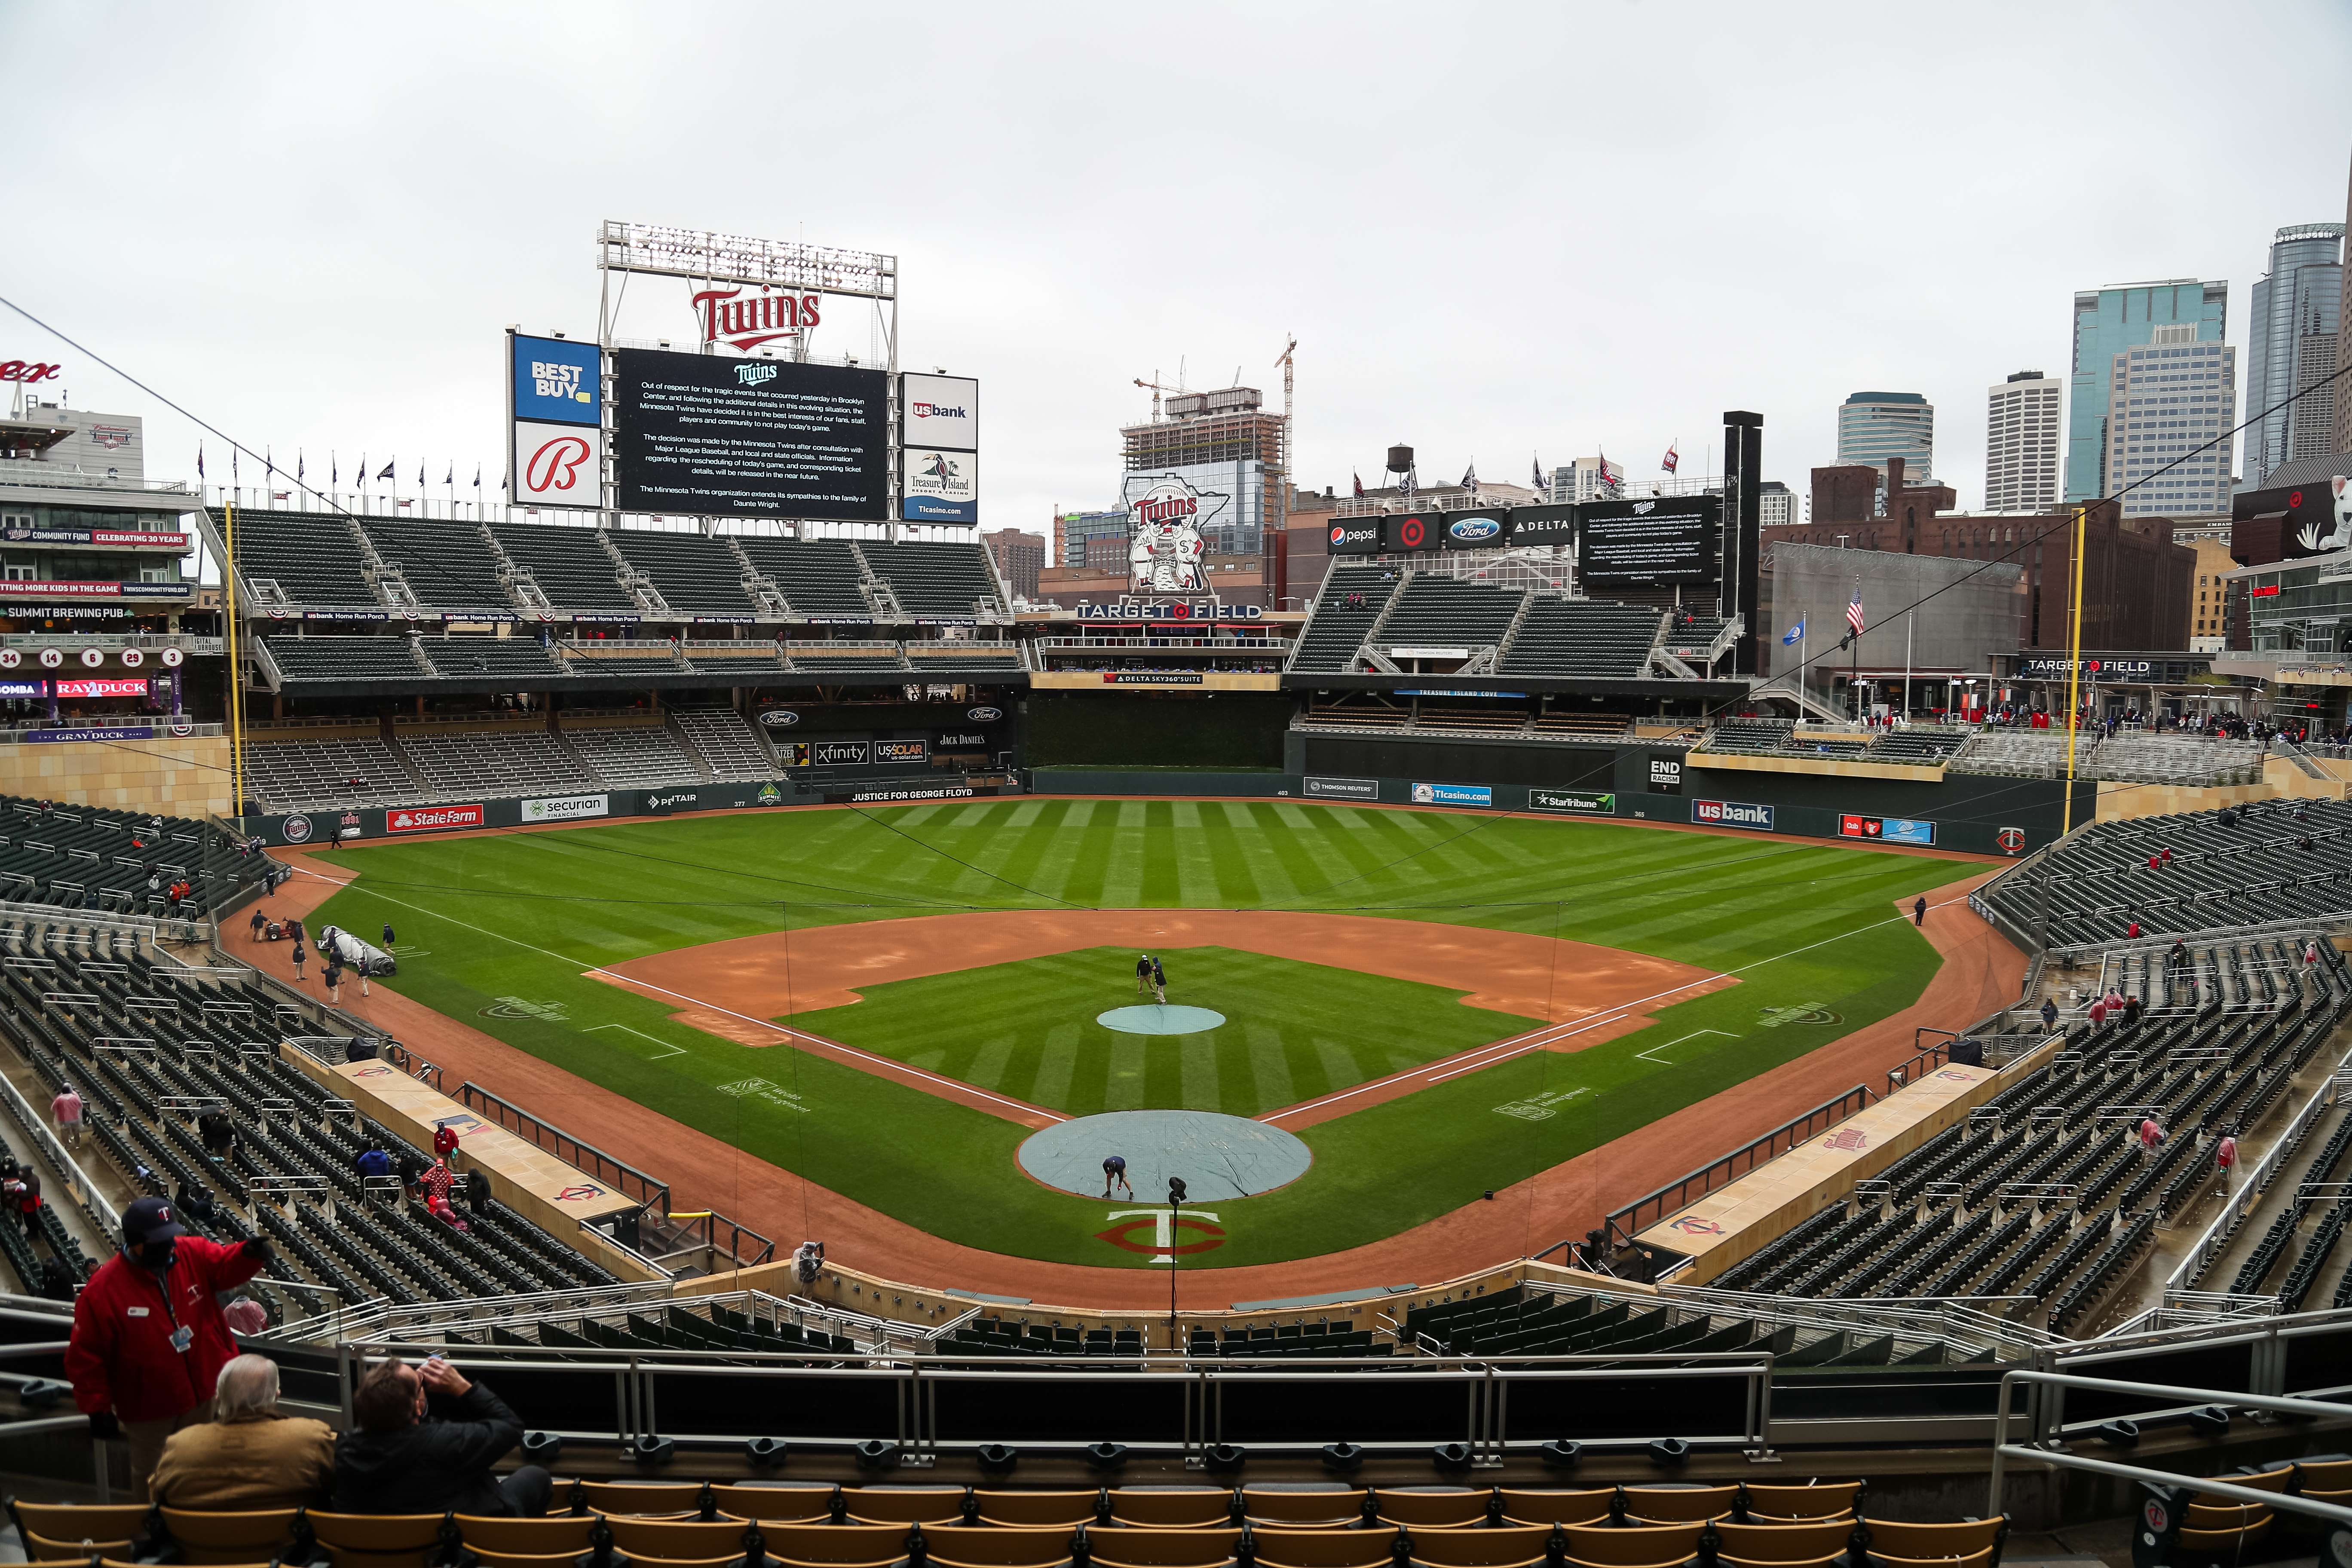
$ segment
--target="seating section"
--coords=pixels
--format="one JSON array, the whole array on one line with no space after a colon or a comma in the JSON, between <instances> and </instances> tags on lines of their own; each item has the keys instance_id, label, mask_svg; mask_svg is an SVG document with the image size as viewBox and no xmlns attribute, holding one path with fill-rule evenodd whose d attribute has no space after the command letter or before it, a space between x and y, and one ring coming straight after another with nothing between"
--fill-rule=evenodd
<instances>
[{"instance_id":1,"label":"seating section","mask_svg":"<svg viewBox=\"0 0 2352 1568\"><path fill-rule=\"evenodd\" d=\"M742 535L736 541L755 567L777 585L795 613L804 616L872 619L876 611L863 592L864 575L855 546L839 540L796 541L776 537Z\"/></svg>"},{"instance_id":2,"label":"seating section","mask_svg":"<svg viewBox=\"0 0 2352 1568\"><path fill-rule=\"evenodd\" d=\"M1336 566L1329 573L1288 666L1291 670L1339 672L1348 669L1398 584L1393 574L1376 568Z\"/></svg>"},{"instance_id":3,"label":"seating section","mask_svg":"<svg viewBox=\"0 0 2352 1568\"><path fill-rule=\"evenodd\" d=\"M912 542L887 542L866 541L856 545L871 571L888 584L902 610L919 619L973 620L981 612L1001 616L1006 613L981 548L975 544Z\"/></svg>"},{"instance_id":4,"label":"seating section","mask_svg":"<svg viewBox=\"0 0 2352 1568\"><path fill-rule=\"evenodd\" d=\"M1407 1314L1405 1332L1429 1353L1479 1356L1654 1354L1770 1351L1781 1366L1955 1364L1989 1358L1980 1346L1927 1336L1867 1335L1807 1321L1775 1322L1766 1316L1735 1316L1675 1303L1546 1289L1491 1292L1486 1297L1414 1310Z\"/></svg>"},{"instance_id":5,"label":"seating section","mask_svg":"<svg viewBox=\"0 0 2352 1568\"><path fill-rule=\"evenodd\" d=\"M2260 782L2266 745L2263 741L2175 732L2122 731L2104 741L2098 748L2089 776L2111 780L2209 787Z\"/></svg>"},{"instance_id":6,"label":"seating section","mask_svg":"<svg viewBox=\"0 0 2352 1568\"><path fill-rule=\"evenodd\" d=\"M425 521L368 516L361 525L379 555L401 570L402 578L421 605L441 610L489 610L509 614L514 608L503 586L500 564L478 523Z\"/></svg>"},{"instance_id":7,"label":"seating section","mask_svg":"<svg viewBox=\"0 0 2352 1568\"><path fill-rule=\"evenodd\" d=\"M1379 640L1387 645L1439 645L1474 647L1498 647L1504 642L1528 595L1522 591L1507 590L1438 575L1416 573L1409 579L1381 628Z\"/></svg>"},{"instance_id":8,"label":"seating section","mask_svg":"<svg viewBox=\"0 0 2352 1568\"><path fill-rule=\"evenodd\" d=\"M2149 937L2241 926L2334 920L2352 909L2352 803L2273 800L2223 810L2093 824L1974 895L2019 931L2034 931L2047 910L2052 944L2062 946L2118 941L2135 920Z\"/></svg>"},{"instance_id":9,"label":"seating section","mask_svg":"<svg viewBox=\"0 0 2352 1568\"><path fill-rule=\"evenodd\" d=\"M604 784L618 787L635 787L701 781L702 773L666 727L655 726L565 728L564 740Z\"/></svg>"},{"instance_id":10,"label":"seating section","mask_svg":"<svg viewBox=\"0 0 2352 1568\"><path fill-rule=\"evenodd\" d=\"M0 795L0 900L133 916L199 915L235 902L245 890L284 869L210 823ZM171 884L183 879L193 884L194 895L175 910L167 895Z\"/></svg>"},{"instance_id":11,"label":"seating section","mask_svg":"<svg viewBox=\"0 0 2352 1568\"><path fill-rule=\"evenodd\" d=\"M238 510L235 517L236 553L241 578L258 594L264 582L276 582L287 603L299 606L383 608L383 604L365 577L365 560L347 521L336 516ZM215 529L225 526L222 512L211 513Z\"/></svg>"},{"instance_id":12,"label":"seating section","mask_svg":"<svg viewBox=\"0 0 2352 1568\"><path fill-rule=\"evenodd\" d=\"M672 610L686 615L749 616L759 608L742 587L743 565L723 537L615 528L605 535L630 564L653 581L654 586Z\"/></svg>"},{"instance_id":13,"label":"seating section","mask_svg":"<svg viewBox=\"0 0 2352 1568\"><path fill-rule=\"evenodd\" d=\"M1652 607L1538 595L1500 663L1500 672L1508 675L1550 675L1600 679L1636 679L1648 673L1650 653L1660 626L1661 612Z\"/></svg>"},{"instance_id":14,"label":"seating section","mask_svg":"<svg viewBox=\"0 0 2352 1568\"><path fill-rule=\"evenodd\" d=\"M503 637L474 636L419 638L418 645L439 677L460 679L478 679L489 677L515 677L539 680L564 673L562 668L535 637L525 636Z\"/></svg>"},{"instance_id":15,"label":"seating section","mask_svg":"<svg viewBox=\"0 0 2352 1568\"><path fill-rule=\"evenodd\" d=\"M803 672L870 673L904 671L909 668L896 644L873 647L831 647L822 644L789 644L787 653L793 670Z\"/></svg>"},{"instance_id":16,"label":"seating section","mask_svg":"<svg viewBox=\"0 0 2352 1568\"><path fill-rule=\"evenodd\" d=\"M415 799L417 787L389 746L380 739L371 737L270 742L248 744L244 754L249 794L274 810L298 810L401 804Z\"/></svg>"},{"instance_id":17,"label":"seating section","mask_svg":"<svg viewBox=\"0 0 2352 1568\"><path fill-rule=\"evenodd\" d=\"M1871 760L1933 765L1948 763L1971 739L1967 731L1933 726L1919 726L1882 732L1872 748Z\"/></svg>"},{"instance_id":18,"label":"seating section","mask_svg":"<svg viewBox=\"0 0 2352 1568\"><path fill-rule=\"evenodd\" d=\"M269 656L288 682L394 681L419 686L431 678L414 652L414 639L402 637L271 637L264 641Z\"/></svg>"},{"instance_id":19,"label":"seating section","mask_svg":"<svg viewBox=\"0 0 2352 1568\"><path fill-rule=\"evenodd\" d=\"M568 611L640 612L639 604L619 583L617 565L603 548L596 529L513 523L490 526L493 541L515 564L527 569L551 605Z\"/></svg>"},{"instance_id":20,"label":"seating section","mask_svg":"<svg viewBox=\"0 0 2352 1568\"><path fill-rule=\"evenodd\" d=\"M2062 777L2065 776L2067 733L2062 729L1990 728L1981 731L1952 765L1958 772L2022 777ZM2097 736L2083 731L2075 737L2077 775L2088 776L2087 760L2097 745Z\"/></svg>"},{"instance_id":21,"label":"seating section","mask_svg":"<svg viewBox=\"0 0 2352 1568\"><path fill-rule=\"evenodd\" d=\"M49 1091L70 1082L86 1100L89 1130L79 1159L106 1161L134 1191L198 1199L176 1205L178 1220L197 1234L229 1243L263 1234L278 1247L270 1277L325 1287L351 1307L382 1296L401 1303L611 1285L614 1276L496 1201L467 1209L464 1232L425 1218L417 1201L365 1193L353 1163L371 1140L414 1172L429 1158L379 1124L362 1121L292 1064L248 1043L290 1017L258 983L223 967L190 971L121 932L16 921L0 927L0 1034ZM334 1299L261 1282L246 1288L277 1323L319 1316ZM226 1140L207 1147L195 1123L205 1110L227 1111ZM303 1178L301 1194L260 1192L265 1178Z\"/></svg>"},{"instance_id":22,"label":"seating section","mask_svg":"<svg viewBox=\"0 0 2352 1568\"><path fill-rule=\"evenodd\" d=\"M395 731L400 749L437 795L479 797L515 796L596 789L598 781L546 731L482 731L445 733L417 733L404 728Z\"/></svg>"},{"instance_id":23,"label":"seating section","mask_svg":"<svg viewBox=\"0 0 2352 1568\"><path fill-rule=\"evenodd\" d=\"M1024 668L1021 650L1009 644L941 641L903 644L903 650L911 668L934 675L967 672L986 677L1019 672Z\"/></svg>"},{"instance_id":24,"label":"seating section","mask_svg":"<svg viewBox=\"0 0 2352 1568\"><path fill-rule=\"evenodd\" d=\"M678 710L672 716L678 728L719 781L761 779L774 777L775 766L752 726L740 714L730 709Z\"/></svg>"},{"instance_id":25,"label":"seating section","mask_svg":"<svg viewBox=\"0 0 2352 1568\"><path fill-rule=\"evenodd\" d=\"M2181 964L2156 958L2112 963L2103 979L2147 1009L2133 1024L2074 1025L2057 1057L1885 1170L1869 1195L1816 1216L1736 1265L1711 1283L1721 1289L1811 1298L2032 1298L2046 1304L2051 1331L2079 1335L2095 1326L2102 1303L2153 1242L2156 1225L2174 1222L2217 1184L2214 1145L2223 1132L2244 1132L2284 1106L2290 1080L2314 1060L2352 1006L2352 975L2331 947L2317 964L2303 965L2294 943L2224 943L2189 950ZM2336 1237L2326 1233L2305 1248L2312 1262L2290 1287L2307 1292L2330 1258ZM2241 1285L2259 1286L2285 1247L2240 1275ZM2137 1137L2143 1115L2168 1134L2152 1152Z\"/></svg>"}]
</instances>

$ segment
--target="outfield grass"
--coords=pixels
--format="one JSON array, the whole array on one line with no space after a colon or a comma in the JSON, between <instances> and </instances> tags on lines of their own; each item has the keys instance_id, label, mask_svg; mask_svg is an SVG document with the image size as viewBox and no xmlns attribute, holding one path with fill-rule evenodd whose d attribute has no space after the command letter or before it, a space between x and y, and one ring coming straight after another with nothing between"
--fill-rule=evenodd
<instances>
[{"instance_id":1,"label":"outfield grass","mask_svg":"<svg viewBox=\"0 0 2352 1568\"><path fill-rule=\"evenodd\" d=\"M1976 869L1963 862L1778 839L1668 832L1615 824L1254 802L1073 801L1013 798L870 811L799 810L331 850L329 858L362 875L318 917L363 931L396 923L405 961L395 990L922 1229L1003 1253L1114 1266L1138 1260L1099 1241L1101 1204L1043 1191L1015 1170L1018 1125L793 1049L742 1047L671 1022L667 1005L582 977L583 969L759 931L976 908L1255 907L1316 910L1517 930L1619 947L1739 975L1740 984L1664 1009L1648 1029L1569 1056L1540 1050L1307 1130L1316 1166L1290 1187L1220 1210L1230 1241L1202 1267L1275 1261L1360 1244L1444 1213L1908 1005L1935 968L1934 952L1891 906ZM1384 1049L1382 1016L1274 983L1299 1016L1347 1041L1364 1077ZM896 1044L892 1055L935 1048L982 1060L974 1032L934 1021L958 1038ZM1836 1024L1759 1026L1767 1013L1813 1005L1838 1015ZM562 1010L566 1019L480 1016L508 997ZM821 1032L862 1033L853 1019L876 999L834 1011ZM1194 1091L1180 1072L1168 1090L1147 1079L1150 1104ZM1482 1028L1501 1016L1444 1002L1437 1005ZM1435 1056L1457 1045L1406 1042Z\"/></svg>"},{"instance_id":2,"label":"outfield grass","mask_svg":"<svg viewBox=\"0 0 2352 1568\"><path fill-rule=\"evenodd\" d=\"M1142 1108L1182 1108L1257 1116L1531 1029L1539 1021L1462 1004L1463 992L1218 946L1161 951L1173 1001L1222 1013L1227 1024L1202 1034L1147 1037L1098 1026L1097 1013L1135 1003L1132 950L1092 949L864 988L862 1002L799 1015L790 1022L819 1035L1072 1116Z\"/></svg>"}]
</instances>

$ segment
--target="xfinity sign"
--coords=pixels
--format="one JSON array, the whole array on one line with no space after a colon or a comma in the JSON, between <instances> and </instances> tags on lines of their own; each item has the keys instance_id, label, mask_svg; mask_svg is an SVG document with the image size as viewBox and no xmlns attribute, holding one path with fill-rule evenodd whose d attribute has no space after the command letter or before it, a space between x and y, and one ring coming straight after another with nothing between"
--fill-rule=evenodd
<instances>
[{"instance_id":1,"label":"xfinity sign","mask_svg":"<svg viewBox=\"0 0 2352 1568\"><path fill-rule=\"evenodd\" d=\"M1693 823L1704 825L1742 827L1769 832L1775 830L1775 807L1765 805L1705 800L1693 801Z\"/></svg>"}]
</instances>

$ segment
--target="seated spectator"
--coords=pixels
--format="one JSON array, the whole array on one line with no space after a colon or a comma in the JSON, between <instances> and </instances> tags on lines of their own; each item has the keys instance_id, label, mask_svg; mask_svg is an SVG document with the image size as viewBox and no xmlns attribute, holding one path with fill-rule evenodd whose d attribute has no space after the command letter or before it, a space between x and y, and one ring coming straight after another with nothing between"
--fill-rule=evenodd
<instances>
[{"instance_id":1,"label":"seated spectator","mask_svg":"<svg viewBox=\"0 0 2352 1568\"><path fill-rule=\"evenodd\" d=\"M223 1308L224 1320L234 1333L243 1337L264 1332L270 1326L268 1309L248 1296L240 1295Z\"/></svg>"},{"instance_id":2,"label":"seated spectator","mask_svg":"<svg viewBox=\"0 0 2352 1568\"><path fill-rule=\"evenodd\" d=\"M377 1143L372 1142L364 1151L355 1158L355 1168L362 1178L393 1174L393 1163L389 1154Z\"/></svg>"},{"instance_id":3,"label":"seated spectator","mask_svg":"<svg viewBox=\"0 0 2352 1568\"><path fill-rule=\"evenodd\" d=\"M422 1174L416 1184L429 1205L436 1204L444 1205L447 1204L455 1178L445 1161L437 1159Z\"/></svg>"},{"instance_id":4,"label":"seated spectator","mask_svg":"<svg viewBox=\"0 0 2352 1568\"><path fill-rule=\"evenodd\" d=\"M334 1479L335 1436L320 1420L285 1415L278 1408L280 1389L278 1368L266 1356L246 1353L229 1360L217 1376L213 1421L175 1431L166 1440L152 1479L152 1494L155 1502L179 1509L236 1510L264 1510L320 1504L326 1500Z\"/></svg>"},{"instance_id":5,"label":"seated spectator","mask_svg":"<svg viewBox=\"0 0 2352 1568\"><path fill-rule=\"evenodd\" d=\"M427 1209L432 1217L461 1232L470 1229L467 1221L459 1216L447 1198L444 1196L429 1200Z\"/></svg>"},{"instance_id":6,"label":"seated spectator","mask_svg":"<svg viewBox=\"0 0 2352 1568\"><path fill-rule=\"evenodd\" d=\"M449 1510L474 1515L538 1517L544 1513L551 1494L551 1478L541 1467L522 1466L500 1482L489 1467L519 1444L523 1431L519 1418L486 1385L469 1380L445 1360L434 1356L415 1368L397 1359L380 1362L364 1374L353 1397L354 1428L336 1443L333 1506L338 1511L383 1514L439 1513Z\"/></svg>"}]
</instances>

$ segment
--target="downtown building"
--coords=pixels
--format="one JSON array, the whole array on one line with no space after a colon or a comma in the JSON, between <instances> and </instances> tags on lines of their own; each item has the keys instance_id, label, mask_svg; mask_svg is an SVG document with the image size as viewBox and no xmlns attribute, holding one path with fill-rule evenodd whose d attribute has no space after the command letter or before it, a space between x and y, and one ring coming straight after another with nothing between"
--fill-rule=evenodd
<instances>
[{"instance_id":1,"label":"downtown building","mask_svg":"<svg viewBox=\"0 0 2352 1568\"><path fill-rule=\"evenodd\" d=\"M2157 326L2149 346L2117 352L2110 363L2105 427L2106 463L2101 494L2119 499L2126 517L2224 515L2231 507L2231 428L2234 421L2235 348L2222 342L2195 340L2191 325Z\"/></svg>"},{"instance_id":2,"label":"downtown building","mask_svg":"<svg viewBox=\"0 0 2352 1568\"><path fill-rule=\"evenodd\" d=\"M2118 355L2154 343L2158 328L2168 329L2168 344L2221 342L2227 338L2227 281L2171 279L2115 286L2077 292L2074 298L2071 378L2063 502L2087 500L2108 494L2111 377ZM2224 451L2221 473L2229 472Z\"/></svg>"},{"instance_id":3,"label":"downtown building","mask_svg":"<svg viewBox=\"0 0 2352 1568\"><path fill-rule=\"evenodd\" d=\"M2060 498L2060 432L2062 382L2029 369L2016 373L1989 389L1984 506L1988 511L2043 510L2056 507Z\"/></svg>"},{"instance_id":4,"label":"downtown building","mask_svg":"<svg viewBox=\"0 0 2352 1568\"><path fill-rule=\"evenodd\" d=\"M2318 223L2280 228L2270 248L2268 271L2252 285L2247 346L2246 406L2250 419L2242 479L2247 489L2262 489L2283 463L2328 455L2338 449L2335 442L2337 396L2333 377L2339 363L2339 333L2342 323L2344 224Z\"/></svg>"}]
</instances>

